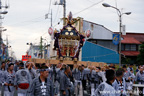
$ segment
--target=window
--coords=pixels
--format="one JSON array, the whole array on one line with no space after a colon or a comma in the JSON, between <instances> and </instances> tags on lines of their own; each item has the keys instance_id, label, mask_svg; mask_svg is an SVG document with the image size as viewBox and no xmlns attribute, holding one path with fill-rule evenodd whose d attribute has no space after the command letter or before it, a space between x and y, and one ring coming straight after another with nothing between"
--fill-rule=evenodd
<instances>
[{"instance_id":1,"label":"window","mask_svg":"<svg viewBox=\"0 0 144 96\"><path fill-rule=\"evenodd\" d=\"M126 51L130 51L131 50L131 46L127 44L126 43L125 48Z\"/></svg>"},{"instance_id":2,"label":"window","mask_svg":"<svg viewBox=\"0 0 144 96\"><path fill-rule=\"evenodd\" d=\"M124 50L124 44L122 44L121 49L123 52Z\"/></svg>"},{"instance_id":3,"label":"window","mask_svg":"<svg viewBox=\"0 0 144 96\"><path fill-rule=\"evenodd\" d=\"M92 43L97 44L97 40L93 39L89 39L88 41Z\"/></svg>"},{"instance_id":4,"label":"window","mask_svg":"<svg viewBox=\"0 0 144 96\"><path fill-rule=\"evenodd\" d=\"M136 51L136 45L131 45L131 51Z\"/></svg>"}]
</instances>

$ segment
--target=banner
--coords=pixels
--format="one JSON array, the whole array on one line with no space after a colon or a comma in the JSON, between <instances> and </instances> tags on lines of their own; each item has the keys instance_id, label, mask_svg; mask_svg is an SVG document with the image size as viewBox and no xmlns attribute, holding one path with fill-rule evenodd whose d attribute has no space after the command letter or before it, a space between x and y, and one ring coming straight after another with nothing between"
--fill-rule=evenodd
<instances>
[{"instance_id":1,"label":"banner","mask_svg":"<svg viewBox=\"0 0 144 96\"><path fill-rule=\"evenodd\" d=\"M119 43L120 34L113 34L113 44L118 45Z\"/></svg>"},{"instance_id":2,"label":"banner","mask_svg":"<svg viewBox=\"0 0 144 96\"><path fill-rule=\"evenodd\" d=\"M22 61L28 61L29 57L30 58L32 57L29 55L22 55Z\"/></svg>"}]
</instances>

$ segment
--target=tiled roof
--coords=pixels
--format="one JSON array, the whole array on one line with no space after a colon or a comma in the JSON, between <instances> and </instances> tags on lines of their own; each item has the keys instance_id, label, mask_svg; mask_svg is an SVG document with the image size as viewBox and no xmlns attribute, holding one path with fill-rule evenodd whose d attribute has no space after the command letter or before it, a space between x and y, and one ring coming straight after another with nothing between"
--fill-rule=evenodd
<instances>
[{"instance_id":1,"label":"tiled roof","mask_svg":"<svg viewBox=\"0 0 144 96\"><path fill-rule=\"evenodd\" d=\"M127 33L126 35L134 38L140 42L144 42L144 33Z\"/></svg>"},{"instance_id":2,"label":"tiled roof","mask_svg":"<svg viewBox=\"0 0 144 96\"><path fill-rule=\"evenodd\" d=\"M124 39L120 42L123 44L141 44L139 41L134 38L127 35L123 35L122 38Z\"/></svg>"},{"instance_id":3,"label":"tiled roof","mask_svg":"<svg viewBox=\"0 0 144 96\"><path fill-rule=\"evenodd\" d=\"M141 52L135 51L122 51L120 52L126 56L138 56L140 53Z\"/></svg>"}]
</instances>

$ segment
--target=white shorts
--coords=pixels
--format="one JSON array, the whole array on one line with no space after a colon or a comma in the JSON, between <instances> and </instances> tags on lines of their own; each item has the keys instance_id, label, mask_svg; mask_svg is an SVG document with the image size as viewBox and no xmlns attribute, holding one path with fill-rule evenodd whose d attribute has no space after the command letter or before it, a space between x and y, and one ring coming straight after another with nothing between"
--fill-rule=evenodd
<instances>
[{"instance_id":1,"label":"white shorts","mask_svg":"<svg viewBox=\"0 0 144 96\"><path fill-rule=\"evenodd\" d=\"M26 93L18 93L18 96L26 96Z\"/></svg>"},{"instance_id":2,"label":"white shorts","mask_svg":"<svg viewBox=\"0 0 144 96\"><path fill-rule=\"evenodd\" d=\"M14 91L10 92L8 91L4 91L4 96L13 96L14 95Z\"/></svg>"}]
</instances>

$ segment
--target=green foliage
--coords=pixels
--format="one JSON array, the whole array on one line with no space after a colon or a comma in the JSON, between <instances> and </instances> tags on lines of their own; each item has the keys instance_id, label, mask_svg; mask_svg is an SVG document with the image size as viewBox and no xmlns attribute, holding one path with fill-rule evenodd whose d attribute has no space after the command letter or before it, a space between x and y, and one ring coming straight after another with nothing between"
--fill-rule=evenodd
<instances>
[{"instance_id":1,"label":"green foliage","mask_svg":"<svg viewBox=\"0 0 144 96\"><path fill-rule=\"evenodd\" d=\"M130 64L131 62L131 58L123 58L122 60L122 64Z\"/></svg>"},{"instance_id":2,"label":"green foliage","mask_svg":"<svg viewBox=\"0 0 144 96\"><path fill-rule=\"evenodd\" d=\"M144 45L143 43L140 47L140 51L139 49L140 53L137 57L137 60L138 64L143 65L144 63Z\"/></svg>"},{"instance_id":3,"label":"green foliage","mask_svg":"<svg viewBox=\"0 0 144 96\"><path fill-rule=\"evenodd\" d=\"M117 65L116 63L115 67L116 71L118 68L121 68L118 63Z\"/></svg>"}]
</instances>

